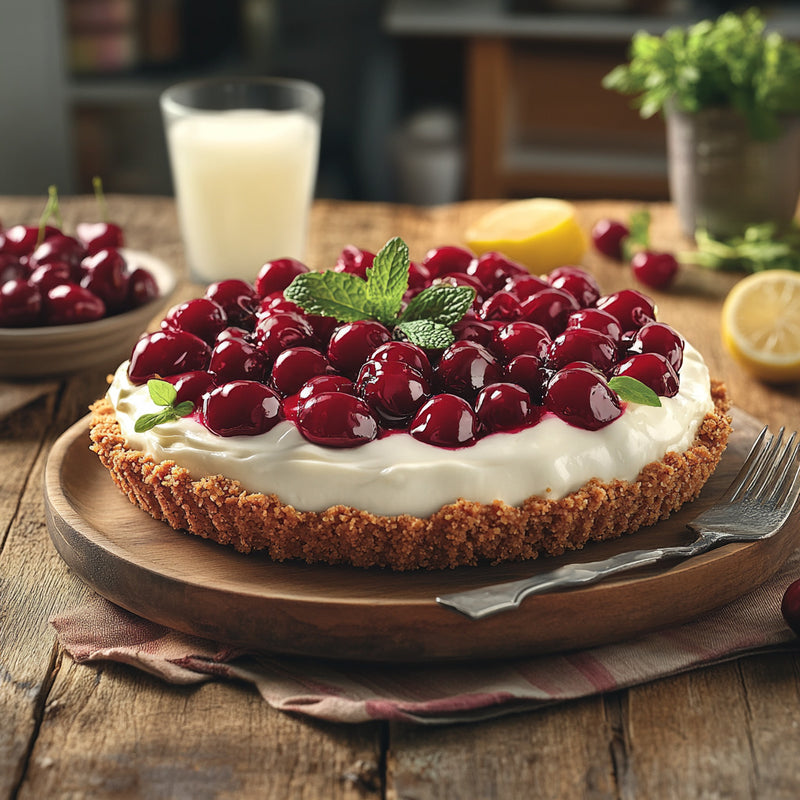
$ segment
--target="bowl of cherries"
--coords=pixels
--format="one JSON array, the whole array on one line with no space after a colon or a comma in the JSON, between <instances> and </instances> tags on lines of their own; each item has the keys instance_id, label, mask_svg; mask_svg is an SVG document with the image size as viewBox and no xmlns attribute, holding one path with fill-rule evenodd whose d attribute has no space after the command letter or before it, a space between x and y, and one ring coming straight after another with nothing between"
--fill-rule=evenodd
<instances>
[{"instance_id":1,"label":"bowl of cherries","mask_svg":"<svg viewBox=\"0 0 800 800\"><path fill-rule=\"evenodd\" d=\"M71 236L61 226L43 223L39 225L17 224L0 229L0 378L27 378L66 375L86 368L112 367L124 357L156 312L157 301L164 301L175 288L176 278L169 266L152 255L124 248L123 230L113 222L80 222Z\"/></svg>"}]
</instances>

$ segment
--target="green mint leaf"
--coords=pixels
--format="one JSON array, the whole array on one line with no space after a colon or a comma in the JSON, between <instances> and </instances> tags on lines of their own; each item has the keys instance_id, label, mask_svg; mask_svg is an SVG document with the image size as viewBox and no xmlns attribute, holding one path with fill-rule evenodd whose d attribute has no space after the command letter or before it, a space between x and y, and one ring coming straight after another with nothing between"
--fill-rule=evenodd
<instances>
[{"instance_id":1,"label":"green mint leaf","mask_svg":"<svg viewBox=\"0 0 800 800\"><path fill-rule=\"evenodd\" d=\"M334 317L341 322L351 322L373 317L373 310L367 291L367 283L357 276L350 273L338 272L328 270L323 272L309 272L298 275L284 291L285 298L303 308L307 313Z\"/></svg>"},{"instance_id":2,"label":"green mint leaf","mask_svg":"<svg viewBox=\"0 0 800 800\"><path fill-rule=\"evenodd\" d=\"M167 381L156 379L152 379L147 381L147 385L150 397L156 405L163 406L172 406L177 398L177 392L173 384Z\"/></svg>"},{"instance_id":3,"label":"green mint leaf","mask_svg":"<svg viewBox=\"0 0 800 800\"><path fill-rule=\"evenodd\" d=\"M427 319L418 319L410 321L397 323L396 329L400 330L411 343L427 349L444 349L454 342L455 336L447 325Z\"/></svg>"},{"instance_id":4,"label":"green mint leaf","mask_svg":"<svg viewBox=\"0 0 800 800\"><path fill-rule=\"evenodd\" d=\"M475 291L472 287L462 286L454 286L447 284L439 284L425 289L413 298L400 316L400 322L408 322L416 320L427 319L448 326L460 321L475 299Z\"/></svg>"},{"instance_id":5,"label":"green mint leaf","mask_svg":"<svg viewBox=\"0 0 800 800\"><path fill-rule=\"evenodd\" d=\"M160 412L141 415L136 421L134 427L135 432L140 433L150 430L156 426L166 422L172 421L176 418L174 410L170 407Z\"/></svg>"},{"instance_id":6,"label":"green mint leaf","mask_svg":"<svg viewBox=\"0 0 800 800\"><path fill-rule=\"evenodd\" d=\"M187 416L193 412L194 408L194 404L191 400L186 400L174 407L173 412L178 418Z\"/></svg>"},{"instance_id":7,"label":"green mint leaf","mask_svg":"<svg viewBox=\"0 0 800 800\"><path fill-rule=\"evenodd\" d=\"M608 382L609 387L618 394L623 401L630 402L653 407L661 407L661 402L659 397L652 389L633 377L624 376L614 376Z\"/></svg>"},{"instance_id":8,"label":"green mint leaf","mask_svg":"<svg viewBox=\"0 0 800 800\"><path fill-rule=\"evenodd\" d=\"M409 251L405 242L400 237L394 237L377 253L371 267L366 270L366 285L367 297L374 315L381 322L388 325L394 321L401 306L404 293L408 287L408 274L410 262Z\"/></svg>"}]
</instances>

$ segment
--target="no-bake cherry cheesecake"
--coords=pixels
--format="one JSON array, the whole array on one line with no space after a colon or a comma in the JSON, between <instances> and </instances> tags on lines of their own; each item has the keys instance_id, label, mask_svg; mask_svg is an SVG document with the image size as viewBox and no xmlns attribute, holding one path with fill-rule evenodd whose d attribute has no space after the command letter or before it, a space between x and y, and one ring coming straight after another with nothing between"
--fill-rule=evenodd
<instances>
[{"instance_id":1,"label":"no-bake cherry cheesecake","mask_svg":"<svg viewBox=\"0 0 800 800\"><path fill-rule=\"evenodd\" d=\"M410 262L404 242L394 238L377 255L347 246L332 270L314 273L297 260L283 259L264 264L253 285L236 279L214 283L203 296L171 308L156 332L144 335L114 376L107 395L93 406L91 445L131 501L173 527L245 551L264 550L271 558L419 570L518 560L582 547L587 541L614 538L664 518L696 497L720 460L730 432L724 386L711 379L700 354L673 329L657 319L652 301L634 289L603 295L590 273L567 265L539 278L496 252L478 256L452 245L431 250L421 262Z\"/></svg>"}]
</instances>

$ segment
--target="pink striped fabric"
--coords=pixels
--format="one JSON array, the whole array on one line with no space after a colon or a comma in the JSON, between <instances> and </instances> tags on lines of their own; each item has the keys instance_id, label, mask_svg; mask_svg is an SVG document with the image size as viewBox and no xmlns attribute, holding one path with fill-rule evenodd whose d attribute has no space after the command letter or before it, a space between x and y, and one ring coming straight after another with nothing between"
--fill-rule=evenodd
<instances>
[{"instance_id":1,"label":"pink striped fabric","mask_svg":"<svg viewBox=\"0 0 800 800\"><path fill-rule=\"evenodd\" d=\"M800 549L767 583L723 608L680 627L649 634L638 639L577 652L495 662L411 665L391 665L328 661L243 652L221 644L181 634L135 616L97 597L88 604L51 619L61 644L77 662L112 660L129 664L177 685L215 679L237 679L252 683L267 703L278 709L334 721L355 723L375 719L437 724L484 719L516 711L619 689L768 649L799 648L800 643L781 617L780 604L785 587L800 576Z\"/></svg>"}]
</instances>

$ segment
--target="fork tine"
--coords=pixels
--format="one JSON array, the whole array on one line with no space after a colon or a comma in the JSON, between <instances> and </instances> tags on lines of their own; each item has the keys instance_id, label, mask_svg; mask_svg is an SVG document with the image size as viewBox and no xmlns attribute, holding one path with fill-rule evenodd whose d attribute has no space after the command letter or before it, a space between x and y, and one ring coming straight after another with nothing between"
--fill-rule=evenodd
<instances>
[{"instance_id":1,"label":"fork tine","mask_svg":"<svg viewBox=\"0 0 800 800\"><path fill-rule=\"evenodd\" d=\"M776 465L780 459L779 453L785 429L781 427L776 435L771 438L766 449L762 454L749 484L746 488L741 498L743 500L757 500L762 496L766 486L770 483L775 473Z\"/></svg>"},{"instance_id":2,"label":"fork tine","mask_svg":"<svg viewBox=\"0 0 800 800\"><path fill-rule=\"evenodd\" d=\"M797 503L800 498L800 467L794 472L794 478L791 486L781 507L781 511L784 522L792 512Z\"/></svg>"},{"instance_id":3,"label":"fork tine","mask_svg":"<svg viewBox=\"0 0 800 800\"><path fill-rule=\"evenodd\" d=\"M800 445L793 447L798 433L794 432L787 443L781 456L780 461L776 463L776 467L780 468L780 474L777 474L778 470L775 470L776 474L772 484L773 488L769 498L765 501L770 506L777 507L787 491L787 487L791 485L792 481L791 474L791 469L797 455Z\"/></svg>"},{"instance_id":4,"label":"fork tine","mask_svg":"<svg viewBox=\"0 0 800 800\"><path fill-rule=\"evenodd\" d=\"M765 438L768 432L768 426L764 426L761 430L751 446L750 450L739 471L724 494L721 500L733 500L734 498L749 479L755 465L763 451Z\"/></svg>"}]
</instances>

